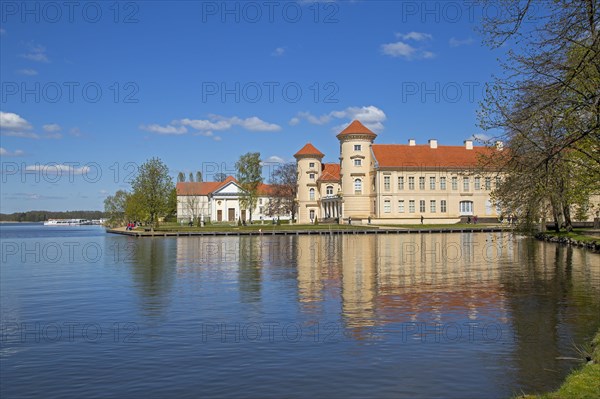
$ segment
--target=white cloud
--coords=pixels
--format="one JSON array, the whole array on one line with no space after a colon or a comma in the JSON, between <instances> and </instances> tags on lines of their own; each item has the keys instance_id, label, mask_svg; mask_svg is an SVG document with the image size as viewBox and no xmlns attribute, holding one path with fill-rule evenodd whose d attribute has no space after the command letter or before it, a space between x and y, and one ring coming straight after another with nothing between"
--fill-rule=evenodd
<instances>
[{"instance_id":1,"label":"white cloud","mask_svg":"<svg viewBox=\"0 0 600 399\"><path fill-rule=\"evenodd\" d=\"M60 125L56 124L45 124L47 125L43 125L43 129L47 132L57 132L61 130L61 129Z\"/></svg>"},{"instance_id":2,"label":"white cloud","mask_svg":"<svg viewBox=\"0 0 600 399\"><path fill-rule=\"evenodd\" d=\"M276 57L283 56L285 52L285 48L281 47L277 47L271 54L273 56L278 56Z\"/></svg>"},{"instance_id":3,"label":"white cloud","mask_svg":"<svg viewBox=\"0 0 600 399\"><path fill-rule=\"evenodd\" d=\"M185 126L180 126L178 127L170 125L163 126L156 124L152 124L148 125L140 125L140 129L154 133L162 135L181 135L187 133L187 130Z\"/></svg>"},{"instance_id":4,"label":"white cloud","mask_svg":"<svg viewBox=\"0 0 600 399\"><path fill-rule=\"evenodd\" d=\"M220 141L222 137L214 136L214 132L220 132L232 129L233 127L238 126L248 131L259 132L273 132L281 130L281 126L267 122L255 116L247 118L240 118L236 116L229 117L213 114L209 114L207 119L192 119L186 118L178 120L173 120L169 125L163 126L156 124L144 125L140 125L140 129L159 134L172 135L180 135L188 133L188 127L194 130L192 134L198 136L212 137L216 141Z\"/></svg>"},{"instance_id":5,"label":"white cloud","mask_svg":"<svg viewBox=\"0 0 600 399\"><path fill-rule=\"evenodd\" d=\"M412 40L419 41L430 40L434 37L431 34L419 32L411 31L413 32L405 33L396 33L396 37L400 38L404 40Z\"/></svg>"},{"instance_id":6,"label":"white cloud","mask_svg":"<svg viewBox=\"0 0 600 399\"><path fill-rule=\"evenodd\" d=\"M29 68L25 68L27 69L21 69L17 70L17 73L23 75L30 76L34 76L38 75L38 74L37 70Z\"/></svg>"},{"instance_id":7,"label":"white cloud","mask_svg":"<svg viewBox=\"0 0 600 399\"><path fill-rule=\"evenodd\" d=\"M349 107L343 110L335 111L319 116L315 116L307 112L299 112L296 117L295 117L290 120L290 124L297 124L302 118L313 125L324 125L335 119L345 119L348 121L341 125L334 126L333 130L338 132L344 129L352 120L357 119L368 128L376 132L384 130L383 122L387 119L384 111L375 106L369 105L371 106L353 107Z\"/></svg>"},{"instance_id":8,"label":"white cloud","mask_svg":"<svg viewBox=\"0 0 600 399\"><path fill-rule=\"evenodd\" d=\"M22 156L24 155L24 151L20 150L10 151L2 147L0 147L0 156L7 157L15 157Z\"/></svg>"},{"instance_id":9,"label":"white cloud","mask_svg":"<svg viewBox=\"0 0 600 399\"><path fill-rule=\"evenodd\" d=\"M422 59L429 59L434 58L435 54L431 51L425 50L424 44L416 46L406 43L406 41L425 42L433 39L433 35L426 33L412 31L408 33L396 33L396 36L404 41L399 41L390 43L382 44L381 49L382 53L389 56L398 58L399 57L407 60Z\"/></svg>"},{"instance_id":10,"label":"white cloud","mask_svg":"<svg viewBox=\"0 0 600 399\"><path fill-rule=\"evenodd\" d=\"M27 59L31 61L47 63L50 62L47 56L45 47L32 42L28 44L28 52L20 55L23 58Z\"/></svg>"},{"instance_id":11,"label":"white cloud","mask_svg":"<svg viewBox=\"0 0 600 399\"><path fill-rule=\"evenodd\" d=\"M8 112L4 112L0 111L0 129L4 130L15 131L19 131L32 130L32 125L23 118L17 114Z\"/></svg>"},{"instance_id":12,"label":"white cloud","mask_svg":"<svg viewBox=\"0 0 600 399\"><path fill-rule=\"evenodd\" d=\"M285 163L285 160L281 157L274 155L272 155L263 161L263 163L276 163L280 164L281 163Z\"/></svg>"},{"instance_id":13,"label":"white cloud","mask_svg":"<svg viewBox=\"0 0 600 399\"><path fill-rule=\"evenodd\" d=\"M51 163L43 164L27 165L24 171L38 172L43 173L49 175L57 175L65 173L71 175L79 175L88 173L91 169L87 166L78 167L74 165Z\"/></svg>"},{"instance_id":14,"label":"white cloud","mask_svg":"<svg viewBox=\"0 0 600 399\"><path fill-rule=\"evenodd\" d=\"M475 42L474 41L471 37L470 39L470 37L466 39L461 40L454 37L453 37L449 39L449 45L452 47L457 47L465 45L469 45Z\"/></svg>"},{"instance_id":15,"label":"white cloud","mask_svg":"<svg viewBox=\"0 0 600 399\"><path fill-rule=\"evenodd\" d=\"M173 121L174 124L179 124L190 127L197 130L210 130L221 131L230 129L232 125L226 121L222 121L214 122L207 120L194 120L186 118L178 121Z\"/></svg>"}]
</instances>

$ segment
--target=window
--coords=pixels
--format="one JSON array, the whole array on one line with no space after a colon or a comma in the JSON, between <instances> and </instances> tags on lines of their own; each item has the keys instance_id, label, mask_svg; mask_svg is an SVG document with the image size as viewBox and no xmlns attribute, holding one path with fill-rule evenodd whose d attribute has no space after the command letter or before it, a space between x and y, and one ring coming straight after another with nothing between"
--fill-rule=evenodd
<instances>
[{"instance_id":1,"label":"window","mask_svg":"<svg viewBox=\"0 0 600 399\"><path fill-rule=\"evenodd\" d=\"M432 213L436 213L436 201L434 200L430 200L430 212Z\"/></svg>"},{"instance_id":2,"label":"window","mask_svg":"<svg viewBox=\"0 0 600 399\"><path fill-rule=\"evenodd\" d=\"M326 189L326 194L329 195L333 195L333 186L327 186Z\"/></svg>"},{"instance_id":3,"label":"window","mask_svg":"<svg viewBox=\"0 0 600 399\"><path fill-rule=\"evenodd\" d=\"M467 177L463 177L463 191L469 191L469 178Z\"/></svg>"},{"instance_id":4,"label":"window","mask_svg":"<svg viewBox=\"0 0 600 399\"><path fill-rule=\"evenodd\" d=\"M425 188L425 177L419 177L419 188L420 190L424 190Z\"/></svg>"},{"instance_id":5,"label":"window","mask_svg":"<svg viewBox=\"0 0 600 399\"><path fill-rule=\"evenodd\" d=\"M311 200L315 200L315 189L313 188L312 187L309 191L309 199Z\"/></svg>"},{"instance_id":6,"label":"window","mask_svg":"<svg viewBox=\"0 0 600 399\"><path fill-rule=\"evenodd\" d=\"M362 181L359 179L355 179L354 184L355 194L362 194Z\"/></svg>"},{"instance_id":7,"label":"window","mask_svg":"<svg viewBox=\"0 0 600 399\"><path fill-rule=\"evenodd\" d=\"M490 177L486 177L485 180L485 189L487 190L491 190L491 179Z\"/></svg>"},{"instance_id":8,"label":"window","mask_svg":"<svg viewBox=\"0 0 600 399\"><path fill-rule=\"evenodd\" d=\"M446 177L440 177L440 189L442 190L446 190Z\"/></svg>"},{"instance_id":9,"label":"window","mask_svg":"<svg viewBox=\"0 0 600 399\"><path fill-rule=\"evenodd\" d=\"M415 188L415 178L413 177L409 177L409 190L414 190Z\"/></svg>"},{"instance_id":10,"label":"window","mask_svg":"<svg viewBox=\"0 0 600 399\"><path fill-rule=\"evenodd\" d=\"M262 205L263 203L263 199L261 198L260 197L258 203L259 201L259 205Z\"/></svg>"},{"instance_id":11,"label":"window","mask_svg":"<svg viewBox=\"0 0 600 399\"><path fill-rule=\"evenodd\" d=\"M458 188L458 181L457 177L453 176L455 177L452 177L452 190L457 190Z\"/></svg>"},{"instance_id":12,"label":"window","mask_svg":"<svg viewBox=\"0 0 600 399\"><path fill-rule=\"evenodd\" d=\"M480 190L481 188L481 181L480 177L475 177L474 180L474 190Z\"/></svg>"},{"instance_id":13,"label":"window","mask_svg":"<svg viewBox=\"0 0 600 399\"><path fill-rule=\"evenodd\" d=\"M385 200L384 203L384 213L391 213L391 201L389 200Z\"/></svg>"},{"instance_id":14,"label":"window","mask_svg":"<svg viewBox=\"0 0 600 399\"><path fill-rule=\"evenodd\" d=\"M496 177L495 182L495 188L498 189L500 185L501 181L501 178L500 177Z\"/></svg>"},{"instance_id":15,"label":"window","mask_svg":"<svg viewBox=\"0 0 600 399\"><path fill-rule=\"evenodd\" d=\"M441 200L440 203L440 212L442 213L446 213L447 211L447 205L446 200Z\"/></svg>"},{"instance_id":16,"label":"window","mask_svg":"<svg viewBox=\"0 0 600 399\"><path fill-rule=\"evenodd\" d=\"M419 204L420 206L420 212L423 213L425 212L425 200L420 200Z\"/></svg>"},{"instance_id":17,"label":"window","mask_svg":"<svg viewBox=\"0 0 600 399\"><path fill-rule=\"evenodd\" d=\"M430 177L430 190L435 190L436 188L436 184L435 177Z\"/></svg>"},{"instance_id":18,"label":"window","mask_svg":"<svg viewBox=\"0 0 600 399\"><path fill-rule=\"evenodd\" d=\"M400 177L398 177L398 190L404 190L404 177L402 176Z\"/></svg>"},{"instance_id":19,"label":"window","mask_svg":"<svg viewBox=\"0 0 600 399\"><path fill-rule=\"evenodd\" d=\"M362 160L360 159L354 159L354 166L361 166L362 164Z\"/></svg>"},{"instance_id":20,"label":"window","mask_svg":"<svg viewBox=\"0 0 600 399\"><path fill-rule=\"evenodd\" d=\"M473 202L471 201L461 201L459 204L460 215L472 215L473 213Z\"/></svg>"},{"instance_id":21,"label":"window","mask_svg":"<svg viewBox=\"0 0 600 399\"><path fill-rule=\"evenodd\" d=\"M309 178L310 180L314 180L315 179L315 175L316 174L313 173L309 174Z\"/></svg>"},{"instance_id":22,"label":"window","mask_svg":"<svg viewBox=\"0 0 600 399\"><path fill-rule=\"evenodd\" d=\"M361 145L359 144L355 144L354 147L354 151L361 151Z\"/></svg>"},{"instance_id":23,"label":"window","mask_svg":"<svg viewBox=\"0 0 600 399\"><path fill-rule=\"evenodd\" d=\"M389 176L384 176L384 190L386 191L390 191L390 181L391 177Z\"/></svg>"},{"instance_id":24,"label":"window","mask_svg":"<svg viewBox=\"0 0 600 399\"><path fill-rule=\"evenodd\" d=\"M314 220L315 216L315 212L314 210L310 210L309 215L310 219L313 220Z\"/></svg>"},{"instance_id":25,"label":"window","mask_svg":"<svg viewBox=\"0 0 600 399\"><path fill-rule=\"evenodd\" d=\"M264 209L261 205L259 208L259 214L263 214Z\"/></svg>"},{"instance_id":26,"label":"window","mask_svg":"<svg viewBox=\"0 0 600 399\"><path fill-rule=\"evenodd\" d=\"M409 213L415 213L415 201L413 200L409 200Z\"/></svg>"},{"instance_id":27,"label":"window","mask_svg":"<svg viewBox=\"0 0 600 399\"><path fill-rule=\"evenodd\" d=\"M405 209L405 205L404 200L399 200L398 203L398 212L400 213L404 213Z\"/></svg>"},{"instance_id":28,"label":"window","mask_svg":"<svg viewBox=\"0 0 600 399\"><path fill-rule=\"evenodd\" d=\"M312 163L309 163L309 168L314 168L315 167L315 163L314 162L310 162Z\"/></svg>"}]
</instances>

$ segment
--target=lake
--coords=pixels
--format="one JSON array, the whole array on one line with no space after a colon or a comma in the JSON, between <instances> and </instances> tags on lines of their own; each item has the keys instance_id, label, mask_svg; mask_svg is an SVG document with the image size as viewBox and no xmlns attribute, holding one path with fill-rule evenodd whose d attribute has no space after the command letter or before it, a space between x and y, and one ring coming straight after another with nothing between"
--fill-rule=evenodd
<instances>
[{"instance_id":1,"label":"lake","mask_svg":"<svg viewBox=\"0 0 600 399\"><path fill-rule=\"evenodd\" d=\"M535 393L555 389L573 367L579 366L577 347L587 343L600 325L600 255L581 249L561 246L503 233L456 233L448 234L134 238L107 234L97 226L51 227L38 224L1 224L0 315L0 395L3 399L21 397L231 397L292 398L315 397L348 398L506 398L521 392Z\"/></svg>"}]
</instances>

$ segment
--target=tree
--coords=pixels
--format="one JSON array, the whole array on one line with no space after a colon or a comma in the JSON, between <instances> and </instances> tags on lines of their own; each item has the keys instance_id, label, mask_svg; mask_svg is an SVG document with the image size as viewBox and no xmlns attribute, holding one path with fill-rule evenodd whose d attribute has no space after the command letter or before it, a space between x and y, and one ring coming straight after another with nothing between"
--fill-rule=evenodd
<instances>
[{"instance_id":1,"label":"tree","mask_svg":"<svg viewBox=\"0 0 600 399\"><path fill-rule=\"evenodd\" d=\"M192 172L190 172L189 175L188 181L190 182L194 182L194 176Z\"/></svg>"},{"instance_id":2,"label":"tree","mask_svg":"<svg viewBox=\"0 0 600 399\"><path fill-rule=\"evenodd\" d=\"M504 177L503 182L494 193L496 199L511 210L519 213L519 219L530 223L550 212L558 228L560 224L571 230L571 206L578 204L585 204L590 195L600 191L600 68L600 39L598 30L600 19L597 0L558 0L544 3L543 14L536 15L541 3L530 0L519 2L500 2L485 0L500 8L498 12L484 18L483 31L490 46L497 48L514 39L516 46L508 46L507 60L502 63L505 74L494 78L493 84L488 85L480 116L481 125L484 129L501 132L495 137L505 141L506 151L494 153L492 161Z\"/></svg>"},{"instance_id":3,"label":"tree","mask_svg":"<svg viewBox=\"0 0 600 399\"><path fill-rule=\"evenodd\" d=\"M118 190L114 195L107 197L104 201L104 206L108 219L107 223L111 226L115 226L123 224L125 219L126 202L129 195L126 191L122 190Z\"/></svg>"},{"instance_id":4,"label":"tree","mask_svg":"<svg viewBox=\"0 0 600 399\"><path fill-rule=\"evenodd\" d=\"M183 172L179 172L178 174L177 181L180 182L185 182L185 174Z\"/></svg>"},{"instance_id":5,"label":"tree","mask_svg":"<svg viewBox=\"0 0 600 399\"><path fill-rule=\"evenodd\" d=\"M248 209L250 213L249 217L249 221L252 222L252 211L256 206L258 194L258 188L263 181L262 174L262 169L260 157L260 153L256 152L248 152L240 157L240 159L236 162L237 176L238 181L243 190L242 194L240 197L240 206L244 209Z\"/></svg>"},{"instance_id":6,"label":"tree","mask_svg":"<svg viewBox=\"0 0 600 399\"><path fill-rule=\"evenodd\" d=\"M225 173L219 172L214 174L214 179L217 182L222 182L226 180L227 176Z\"/></svg>"},{"instance_id":7,"label":"tree","mask_svg":"<svg viewBox=\"0 0 600 399\"><path fill-rule=\"evenodd\" d=\"M201 171L197 171L196 174L196 182L203 182L202 172Z\"/></svg>"},{"instance_id":8,"label":"tree","mask_svg":"<svg viewBox=\"0 0 600 399\"><path fill-rule=\"evenodd\" d=\"M143 222L147 222L151 219L147 210L144 206L143 201L141 194L137 193L132 193L127 196L127 199L125 205L125 216L127 220L131 220Z\"/></svg>"},{"instance_id":9,"label":"tree","mask_svg":"<svg viewBox=\"0 0 600 399\"><path fill-rule=\"evenodd\" d=\"M172 194L174 187L168 168L159 158L152 158L140 166L138 173L132 183L134 198L143 211L147 212L152 228L157 227L159 217L165 216L169 213L170 197Z\"/></svg>"},{"instance_id":10,"label":"tree","mask_svg":"<svg viewBox=\"0 0 600 399\"><path fill-rule=\"evenodd\" d=\"M297 177L297 169L295 163L287 163L278 165L273 172L271 178L271 190L269 194L270 198L266 207L266 215L273 216L284 214L288 214L294 219L296 211Z\"/></svg>"}]
</instances>

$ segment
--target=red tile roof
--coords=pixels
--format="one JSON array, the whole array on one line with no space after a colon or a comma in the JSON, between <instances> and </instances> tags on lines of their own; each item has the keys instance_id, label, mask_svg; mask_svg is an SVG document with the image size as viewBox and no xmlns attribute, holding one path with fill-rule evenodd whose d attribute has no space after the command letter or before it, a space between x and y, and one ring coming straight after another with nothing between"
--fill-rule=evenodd
<instances>
[{"instance_id":1,"label":"red tile roof","mask_svg":"<svg viewBox=\"0 0 600 399\"><path fill-rule=\"evenodd\" d=\"M465 167L475 167L483 155L488 154L492 149L486 147L474 146L472 150L468 150L463 146L439 146L433 149L428 145L420 145L412 146L391 144L393 145L375 144L371 148L380 167L454 167L458 168Z\"/></svg>"},{"instance_id":2,"label":"red tile roof","mask_svg":"<svg viewBox=\"0 0 600 399\"><path fill-rule=\"evenodd\" d=\"M340 165L332 163L327 163L322 165L322 172L319 181L330 182L340 182Z\"/></svg>"},{"instance_id":3,"label":"red tile roof","mask_svg":"<svg viewBox=\"0 0 600 399\"><path fill-rule=\"evenodd\" d=\"M366 127L358 120L354 120L343 130L336 137L340 138L340 136L346 136L352 134L360 134L372 136L373 138L377 136L376 134Z\"/></svg>"},{"instance_id":4,"label":"red tile roof","mask_svg":"<svg viewBox=\"0 0 600 399\"><path fill-rule=\"evenodd\" d=\"M229 176L222 182L178 182L176 186L177 195L207 195L217 190L230 182L238 182L233 176Z\"/></svg>"},{"instance_id":5,"label":"red tile roof","mask_svg":"<svg viewBox=\"0 0 600 399\"><path fill-rule=\"evenodd\" d=\"M206 196L216 191L231 182L239 183L233 176L229 176L222 182L178 182L176 186L177 195L185 196L194 195ZM272 185L264 184L261 183L258 188L258 193L261 195L270 195L273 189Z\"/></svg>"},{"instance_id":6,"label":"red tile roof","mask_svg":"<svg viewBox=\"0 0 600 399\"><path fill-rule=\"evenodd\" d=\"M294 157L298 158L300 156L304 156L311 155L319 157L323 157L325 155L321 152L315 147L310 143L307 143L306 145L295 154L294 153Z\"/></svg>"}]
</instances>

